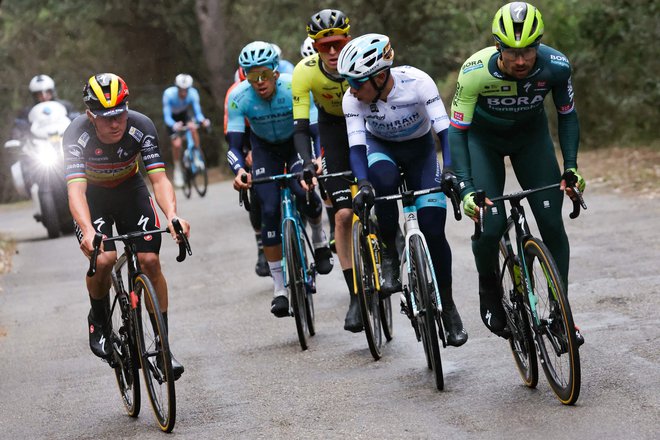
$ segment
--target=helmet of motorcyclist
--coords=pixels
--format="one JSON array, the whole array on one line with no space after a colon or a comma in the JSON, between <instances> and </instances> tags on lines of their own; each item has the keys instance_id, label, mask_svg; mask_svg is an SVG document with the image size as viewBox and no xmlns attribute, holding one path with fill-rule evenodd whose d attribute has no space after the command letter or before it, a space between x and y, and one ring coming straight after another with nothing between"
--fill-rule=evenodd
<instances>
[{"instance_id":1,"label":"helmet of motorcyclist","mask_svg":"<svg viewBox=\"0 0 660 440\"><path fill-rule=\"evenodd\" d=\"M307 36L301 45L300 49L300 53L303 58L312 55L316 53L316 49L313 46L314 41L311 37Z\"/></svg>"},{"instance_id":2,"label":"helmet of motorcyclist","mask_svg":"<svg viewBox=\"0 0 660 440\"><path fill-rule=\"evenodd\" d=\"M543 35L544 30L544 26L541 14L539 10L531 4L524 2L511 2L501 7L495 15L492 24L492 30L493 36L496 42L505 48L521 48L538 46Z\"/></svg>"},{"instance_id":3,"label":"helmet of motorcyclist","mask_svg":"<svg viewBox=\"0 0 660 440\"><path fill-rule=\"evenodd\" d=\"M183 89L187 89L193 86L193 79L191 75L183 73L181 73L176 76L175 80L175 84L178 88Z\"/></svg>"},{"instance_id":4,"label":"helmet of motorcyclist","mask_svg":"<svg viewBox=\"0 0 660 440\"><path fill-rule=\"evenodd\" d=\"M48 101L55 98L55 85L54 81L50 76L43 74L39 74L32 78L29 84L29 90L36 102L41 102Z\"/></svg>"},{"instance_id":5,"label":"helmet of motorcyclist","mask_svg":"<svg viewBox=\"0 0 660 440\"><path fill-rule=\"evenodd\" d=\"M349 80L349 83L353 81L361 82L376 74L389 68L393 65L394 51L390 43L390 39L386 35L371 33L356 38L350 41L340 52L337 65L337 69L340 75Z\"/></svg>"},{"instance_id":6,"label":"helmet of motorcyclist","mask_svg":"<svg viewBox=\"0 0 660 440\"><path fill-rule=\"evenodd\" d=\"M308 36L315 41L325 37L341 35L348 35L350 27L348 17L341 11L333 9L324 9L311 16L306 28Z\"/></svg>"},{"instance_id":7,"label":"helmet of motorcyclist","mask_svg":"<svg viewBox=\"0 0 660 440\"><path fill-rule=\"evenodd\" d=\"M110 117L118 115L127 110L128 106L128 102L129 90L124 80L116 74L110 73L101 73L90 77L83 89L83 100L88 109L97 116Z\"/></svg>"},{"instance_id":8,"label":"helmet of motorcyclist","mask_svg":"<svg viewBox=\"0 0 660 440\"><path fill-rule=\"evenodd\" d=\"M262 66L266 66L273 70L276 70L279 63L279 57L276 50L271 43L260 41L254 41L245 46L240 53L238 61L240 66L247 72L253 67Z\"/></svg>"}]
</instances>

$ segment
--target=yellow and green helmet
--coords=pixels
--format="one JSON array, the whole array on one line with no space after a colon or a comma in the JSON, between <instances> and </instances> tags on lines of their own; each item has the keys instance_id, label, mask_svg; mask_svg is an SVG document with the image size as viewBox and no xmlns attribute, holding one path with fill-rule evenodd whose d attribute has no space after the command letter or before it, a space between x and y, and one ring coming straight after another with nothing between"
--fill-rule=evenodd
<instances>
[{"instance_id":1,"label":"yellow and green helmet","mask_svg":"<svg viewBox=\"0 0 660 440\"><path fill-rule=\"evenodd\" d=\"M492 32L496 42L506 48L521 48L539 45L544 31L544 26L541 14L539 10L531 4L524 2L511 2L501 7L496 13L492 23Z\"/></svg>"}]
</instances>

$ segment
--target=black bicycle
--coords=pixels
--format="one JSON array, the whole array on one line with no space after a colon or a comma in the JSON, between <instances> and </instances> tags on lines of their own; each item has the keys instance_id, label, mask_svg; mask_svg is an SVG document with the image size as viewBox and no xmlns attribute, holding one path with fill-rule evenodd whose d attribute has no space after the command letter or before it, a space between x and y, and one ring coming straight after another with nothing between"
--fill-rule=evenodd
<instances>
[{"instance_id":1,"label":"black bicycle","mask_svg":"<svg viewBox=\"0 0 660 440\"><path fill-rule=\"evenodd\" d=\"M96 262L101 242L121 241L125 244L124 253L116 260L111 273L111 288L114 293L109 318L105 325L111 329L110 340L112 352L107 361L114 370L122 400L129 416L138 417L140 410L140 385L138 369L142 368L146 389L160 429L170 433L174 428L176 417L175 378L172 371L171 358L167 333L155 289L147 276L141 272L136 250L135 241L156 234L169 233L168 228L148 231L134 232L109 238L97 233L94 239L94 248L87 276L92 277L96 272ZM178 219L172 221L176 233L180 237L179 254L176 259L180 262L193 253ZM127 289L124 284L124 276L127 281Z\"/></svg>"},{"instance_id":2,"label":"black bicycle","mask_svg":"<svg viewBox=\"0 0 660 440\"><path fill-rule=\"evenodd\" d=\"M579 351L573 317L567 296L565 283L547 246L530 232L521 201L534 193L559 188L559 183L492 198L492 202L508 200L511 206L506 228L499 245L500 276L503 292L502 302L507 316L507 326L505 330L517 367L525 385L534 389L538 382L538 357L550 386L563 404L572 405L577 401L580 392L581 378ZM573 210L569 218L577 218L581 208L587 208L576 185L576 176L569 172L564 177L575 193L577 199L573 201ZM478 190L475 198L480 210L479 222L475 226L474 240L478 239L482 230L485 194ZM511 229L515 234L515 243L511 239Z\"/></svg>"}]
</instances>

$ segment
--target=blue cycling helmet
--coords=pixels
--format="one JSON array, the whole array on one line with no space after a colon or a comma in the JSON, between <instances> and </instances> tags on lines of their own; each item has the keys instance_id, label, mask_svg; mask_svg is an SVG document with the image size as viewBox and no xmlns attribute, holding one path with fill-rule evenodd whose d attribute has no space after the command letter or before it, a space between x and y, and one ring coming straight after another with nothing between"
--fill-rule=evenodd
<instances>
[{"instance_id":1,"label":"blue cycling helmet","mask_svg":"<svg viewBox=\"0 0 660 440\"><path fill-rule=\"evenodd\" d=\"M393 63L394 53L390 43L389 37L381 34L370 33L356 38L350 41L341 51L338 60L337 68L340 75L346 78L361 79L370 77L391 67Z\"/></svg>"},{"instance_id":2,"label":"blue cycling helmet","mask_svg":"<svg viewBox=\"0 0 660 440\"><path fill-rule=\"evenodd\" d=\"M254 41L245 46L241 51L238 60L240 66L247 71L253 67L260 66L266 66L274 70L276 69L279 63L279 56L273 45L267 42L261 41Z\"/></svg>"}]
</instances>

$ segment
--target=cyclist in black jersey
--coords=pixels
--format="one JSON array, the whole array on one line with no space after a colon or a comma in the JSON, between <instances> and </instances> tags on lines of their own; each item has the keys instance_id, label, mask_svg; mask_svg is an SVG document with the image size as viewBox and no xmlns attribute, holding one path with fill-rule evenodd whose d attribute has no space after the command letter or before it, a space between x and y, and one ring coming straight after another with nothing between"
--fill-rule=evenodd
<instances>
[{"instance_id":1,"label":"cyclist in black jersey","mask_svg":"<svg viewBox=\"0 0 660 440\"><path fill-rule=\"evenodd\" d=\"M70 210L76 223L76 233L82 252L88 257L92 254L94 236L98 232L111 237L113 223L120 234L157 229L161 226L153 201L139 172L138 155L142 158L155 194L156 201L166 217L170 230L174 231L171 220L177 218L175 192L166 175L158 144L158 136L153 122L145 115L128 109L128 87L122 78L112 73L103 73L90 77L83 90L83 99L87 107L86 114L77 117L64 132L63 145ZM102 245L97 261L97 275L85 278L92 308L88 316L90 348L95 355L106 359L111 352L108 339L109 329L103 328L109 313L110 272L117 257L114 241ZM168 322L168 294L166 281L161 270L159 258L160 233L137 243L138 256L141 268L154 284L166 326ZM184 367L172 355L172 364L175 379L183 373ZM185 234L189 235L190 224L179 217ZM171 236L177 240L173 231Z\"/></svg>"},{"instance_id":2,"label":"cyclist in black jersey","mask_svg":"<svg viewBox=\"0 0 660 440\"><path fill-rule=\"evenodd\" d=\"M475 189L483 189L490 198L502 195L505 177L504 157L509 156L518 181L523 189L535 188L559 182L569 197L575 197L562 176L570 169L577 177L578 190L584 190L585 181L577 171L577 155L579 143L579 125L575 108L570 63L562 53L540 42L545 28L539 10L527 2L512 2L500 8L493 19L492 30L496 45L481 50L470 57L461 68L451 110L449 137L454 168L459 181L465 214L473 218L479 212L474 200ZM483 322L494 334L505 335L506 318L500 298L502 294L498 266L498 244L506 225L506 211L502 200L493 205L488 198L483 234L472 246L479 277L480 310ZM528 199L542 237L556 261L564 282L567 287L570 251L561 211L564 195L561 191L546 191L532 196ZM551 92L557 110L558 124L558 137L563 159L563 175L557 161L544 107L544 97ZM578 343L584 340L578 332Z\"/></svg>"}]
</instances>

